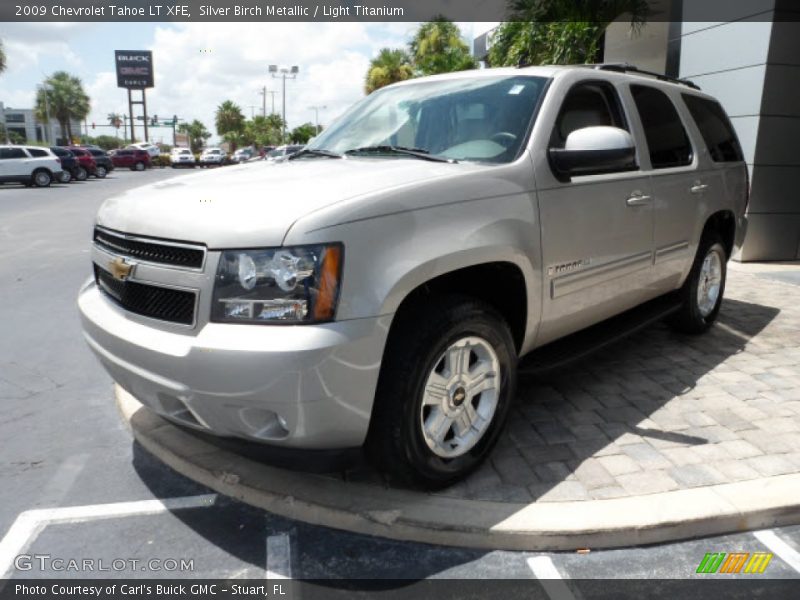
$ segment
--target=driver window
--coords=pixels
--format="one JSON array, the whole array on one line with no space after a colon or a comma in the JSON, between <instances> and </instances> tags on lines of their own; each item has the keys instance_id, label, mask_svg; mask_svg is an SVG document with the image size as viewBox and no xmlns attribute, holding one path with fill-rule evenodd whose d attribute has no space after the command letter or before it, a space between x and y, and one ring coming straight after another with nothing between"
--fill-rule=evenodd
<instances>
[{"instance_id":1,"label":"driver window","mask_svg":"<svg viewBox=\"0 0 800 600\"><path fill-rule=\"evenodd\" d=\"M600 82L593 82L575 85L569 92L562 106L551 137L551 147L564 149L568 135L578 129L595 126L612 126L627 129L616 93L610 85Z\"/></svg>"}]
</instances>

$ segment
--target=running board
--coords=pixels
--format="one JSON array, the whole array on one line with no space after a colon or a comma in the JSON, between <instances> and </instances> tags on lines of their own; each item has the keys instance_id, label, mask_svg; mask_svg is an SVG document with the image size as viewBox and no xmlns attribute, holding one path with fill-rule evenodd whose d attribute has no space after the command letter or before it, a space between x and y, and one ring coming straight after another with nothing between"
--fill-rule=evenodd
<instances>
[{"instance_id":1,"label":"running board","mask_svg":"<svg viewBox=\"0 0 800 600\"><path fill-rule=\"evenodd\" d=\"M658 298L585 329L535 349L520 360L517 372L521 375L537 375L556 369L583 358L661 320L682 307L674 292Z\"/></svg>"}]
</instances>

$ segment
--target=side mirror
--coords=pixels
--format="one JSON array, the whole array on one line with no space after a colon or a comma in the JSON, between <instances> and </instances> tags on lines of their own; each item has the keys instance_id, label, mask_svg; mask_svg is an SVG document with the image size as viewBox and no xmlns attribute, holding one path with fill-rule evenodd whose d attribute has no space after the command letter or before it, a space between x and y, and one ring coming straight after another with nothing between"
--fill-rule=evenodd
<instances>
[{"instance_id":1,"label":"side mirror","mask_svg":"<svg viewBox=\"0 0 800 600\"><path fill-rule=\"evenodd\" d=\"M550 148L549 155L552 166L558 175L564 178L579 175L587 175L632 170L636 168L635 157L635 147L633 139L628 132L620 128L605 126L594 126L576 130L569 134L564 148Z\"/></svg>"}]
</instances>

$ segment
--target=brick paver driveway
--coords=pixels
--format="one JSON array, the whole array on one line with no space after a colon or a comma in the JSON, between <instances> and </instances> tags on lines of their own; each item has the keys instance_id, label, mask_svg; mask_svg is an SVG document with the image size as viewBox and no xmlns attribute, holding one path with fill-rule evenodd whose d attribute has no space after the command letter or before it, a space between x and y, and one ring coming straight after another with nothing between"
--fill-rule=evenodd
<instances>
[{"instance_id":1,"label":"brick paver driveway","mask_svg":"<svg viewBox=\"0 0 800 600\"><path fill-rule=\"evenodd\" d=\"M717 323L705 336L680 336L659 323L588 358L539 380L521 381L517 406L510 418L510 424L490 460L467 480L441 493L451 496L500 501L540 501L591 500L653 493L800 472L800 287L757 273L758 267L734 265L730 270L726 297Z\"/></svg>"}]
</instances>

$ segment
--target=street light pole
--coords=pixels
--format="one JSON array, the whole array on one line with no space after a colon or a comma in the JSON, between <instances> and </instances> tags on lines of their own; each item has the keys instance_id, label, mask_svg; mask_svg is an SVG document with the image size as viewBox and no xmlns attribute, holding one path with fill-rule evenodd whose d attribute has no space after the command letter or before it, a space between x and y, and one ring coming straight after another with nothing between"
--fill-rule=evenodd
<instances>
[{"instance_id":1,"label":"street light pole","mask_svg":"<svg viewBox=\"0 0 800 600\"><path fill-rule=\"evenodd\" d=\"M48 92L52 89L46 85L42 85L41 88L42 89L45 103L46 117L46 122L44 130L45 142L49 144L51 143L52 135L52 129L50 119L49 109ZM57 145L57 139L52 142L53 145Z\"/></svg>"},{"instance_id":2,"label":"street light pole","mask_svg":"<svg viewBox=\"0 0 800 600\"><path fill-rule=\"evenodd\" d=\"M282 113L283 111L282 120L282 143L286 143L286 79L295 79L299 73L299 66L285 67L279 67L276 65L269 65L269 71L273 78L282 78L282 94L283 98Z\"/></svg>"},{"instance_id":3,"label":"street light pole","mask_svg":"<svg viewBox=\"0 0 800 600\"><path fill-rule=\"evenodd\" d=\"M326 105L317 106L315 105L308 108L315 111L315 132L318 136L320 132L319 123L319 110L323 110L328 109Z\"/></svg>"}]
</instances>

